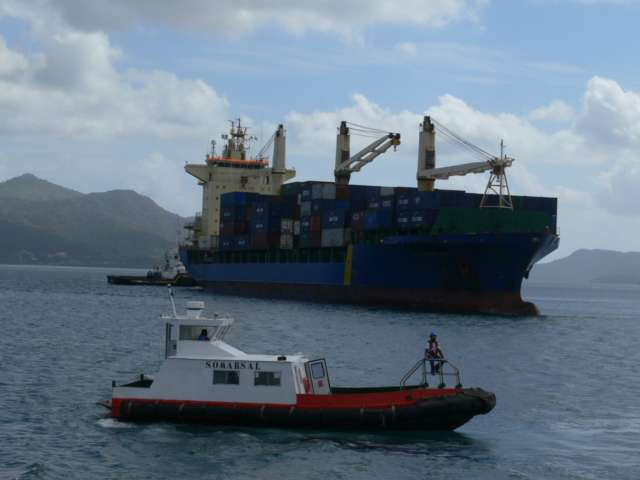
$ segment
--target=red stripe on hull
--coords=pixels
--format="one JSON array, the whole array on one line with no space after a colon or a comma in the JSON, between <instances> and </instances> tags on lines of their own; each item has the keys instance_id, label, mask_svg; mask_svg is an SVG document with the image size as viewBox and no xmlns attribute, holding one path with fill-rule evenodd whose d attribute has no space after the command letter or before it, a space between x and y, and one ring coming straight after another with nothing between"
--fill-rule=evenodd
<instances>
[{"instance_id":1,"label":"red stripe on hull","mask_svg":"<svg viewBox=\"0 0 640 480\"><path fill-rule=\"evenodd\" d=\"M313 394L296 394L296 404L281 404L246 402L227 402L159 399L137 398L112 398L112 417L120 417L120 406L123 401L132 401L143 404L159 404L174 405L181 404L197 406L236 408L282 408L295 407L299 409L308 409L312 410L321 409L370 408L389 408L393 405L398 406L414 405L418 400L423 399L448 396L458 394L462 390L450 388L451 389L409 389L390 392L352 393L323 395Z\"/></svg>"}]
</instances>

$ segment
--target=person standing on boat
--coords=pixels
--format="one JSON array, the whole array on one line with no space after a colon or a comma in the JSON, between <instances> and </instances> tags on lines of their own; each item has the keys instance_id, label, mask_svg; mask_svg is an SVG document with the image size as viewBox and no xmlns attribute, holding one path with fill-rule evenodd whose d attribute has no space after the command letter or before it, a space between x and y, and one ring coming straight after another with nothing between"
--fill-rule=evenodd
<instances>
[{"instance_id":1,"label":"person standing on boat","mask_svg":"<svg viewBox=\"0 0 640 480\"><path fill-rule=\"evenodd\" d=\"M198 340L203 341L209 341L208 333L206 329L202 329L200 334L198 338Z\"/></svg>"},{"instance_id":2,"label":"person standing on boat","mask_svg":"<svg viewBox=\"0 0 640 480\"><path fill-rule=\"evenodd\" d=\"M425 352L425 358L430 359L431 374L434 375L440 372L440 369L443 362L434 360L435 359L443 359L444 357L443 353L441 349L437 340L437 336L435 332L432 332L429 337Z\"/></svg>"}]
</instances>

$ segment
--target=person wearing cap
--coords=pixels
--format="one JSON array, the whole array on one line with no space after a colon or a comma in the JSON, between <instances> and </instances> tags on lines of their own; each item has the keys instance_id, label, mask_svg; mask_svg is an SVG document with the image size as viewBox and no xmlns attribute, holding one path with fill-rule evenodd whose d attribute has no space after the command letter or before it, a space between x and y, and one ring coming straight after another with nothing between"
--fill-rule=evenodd
<instances>
[{"instance_id":1,"label":"person wearing cap","mask_svg":"<svg viewBox=\"0 0 640 480\"><path fill-rule=\"evenodd\" d=\"M434 375L440 372L440 369L443 362L432 360L435 359L443 359L444 357L443 353L441 349L437 340L437 336L435 332L431 332L426 348L425 353L426 358L430 359L431 374Z\"/></svg>"}]
</instances>

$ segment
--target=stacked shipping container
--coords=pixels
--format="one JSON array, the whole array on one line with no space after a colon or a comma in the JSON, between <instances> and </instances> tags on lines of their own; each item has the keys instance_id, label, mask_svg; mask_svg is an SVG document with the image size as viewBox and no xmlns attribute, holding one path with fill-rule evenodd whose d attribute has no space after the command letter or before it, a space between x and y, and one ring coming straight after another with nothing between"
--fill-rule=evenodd
<instances>
[{"instance_id":1,"label":"stacked shipping container","mask_svg":"<svg viewBox=\"0 0 640 480\"><path fill-rule=\"evenodd\" d=\"M235 192L222 195L220 237L218 244L219 250L252 250L339 247L382 233L390 235L419 234L450 234L555 232L557 200L552 198L513 196L514 210L479 207L483 195L450 190L438 190L431 192L421 192L416 189L334 184L322 182L293 182L282 186L281 195L275 196ZM497 200L492 196L489 204Z\"/></svg>"}]
</instances>

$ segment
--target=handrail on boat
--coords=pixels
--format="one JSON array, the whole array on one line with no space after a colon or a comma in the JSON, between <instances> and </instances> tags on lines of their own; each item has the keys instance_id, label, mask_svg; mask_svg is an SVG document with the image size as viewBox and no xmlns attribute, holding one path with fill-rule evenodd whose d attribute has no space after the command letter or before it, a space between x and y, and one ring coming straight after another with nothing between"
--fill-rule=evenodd
<instances>
[{"instance_id":1,"label":"handrail on boat","mask_svg":"<svg viewBox=\"0 0 640 480\"><path fill-rule=\"evenodd\" d=\"M401 389L406 387L406 382L421 368L422 383L419 385L428 387L428 374L431 374L439 379L438 388L446 388L445 377L455 377L455 388L461 388L460 375L460 370L444 358L429 358L423 357L403 376L400 382L400 387ZM445 371L445 364L450 371L448 372ZM433 365L429 372L427 368L428 363L430 368Z\"/></svg>"}]
</instances>

